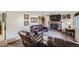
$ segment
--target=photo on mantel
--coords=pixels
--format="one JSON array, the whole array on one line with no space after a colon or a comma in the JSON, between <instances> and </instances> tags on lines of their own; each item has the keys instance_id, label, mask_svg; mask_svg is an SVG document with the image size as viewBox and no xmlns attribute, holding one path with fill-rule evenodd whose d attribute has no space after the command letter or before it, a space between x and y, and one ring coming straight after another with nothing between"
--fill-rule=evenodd
<instances>
[{"instance_id":1,"label":"photo on mantel","mask_svg":"<svg viewBox=\"0 0 79 59\"><path fill-rule=\"evenodd\" d=\"M0 11L0 47L79 47L79 11L4 11L6 12Z\"/></svg>"}]
</instances>

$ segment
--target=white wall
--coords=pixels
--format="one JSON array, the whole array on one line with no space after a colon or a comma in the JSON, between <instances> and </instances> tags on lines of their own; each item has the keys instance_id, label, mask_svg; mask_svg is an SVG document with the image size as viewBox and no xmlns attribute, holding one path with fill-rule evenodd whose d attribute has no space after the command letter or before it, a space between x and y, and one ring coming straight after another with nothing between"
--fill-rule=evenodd
<instances>
[{"instance_id":1,"label":"white wall","mask_svg":"<svg viewBox=\"0 0 79 59\"><path fill-rule=\"evenodd\" d=\"M29 26L24 26L24 13L20 12L22 13L18 12L12 12L14 11L10 12L11 11L7 12L6 23L6 39L8 40L9 39L16 38L20 39L19 38L18 32L22 30L25 30L30 31L30 26L36 24L40 24L38 23L32 23L31 25L31 22ZM29 17L38 17L33 15L32 15ZM30 21L30 20L29 19L29 21Z\"/></svg>"},{"instance_id":2,"label":"white wall","mask_svg":"<svg viewBox=\"0 0 79 59\"><path fill-rule=\"evenodd\" d=\"M48 22L50 19L48 15L46 15L45 18L45 26L48 27L49 27Z\"/></svg>"},{"instance_id":3,"label":"white wall","mask_svg":"<svg viewBox=\"0 0 79 59\"><path fill-rule=\"evenodd\" d=\"M71 27L74 28L74 20L73 22L74 18L74 14L71 14L71 18L69 19L62 19L62 18L61 16L62 25L62 29L64 32L66 27L67 28L70 23L71 25Z\"/></svg>"}]
</instances>

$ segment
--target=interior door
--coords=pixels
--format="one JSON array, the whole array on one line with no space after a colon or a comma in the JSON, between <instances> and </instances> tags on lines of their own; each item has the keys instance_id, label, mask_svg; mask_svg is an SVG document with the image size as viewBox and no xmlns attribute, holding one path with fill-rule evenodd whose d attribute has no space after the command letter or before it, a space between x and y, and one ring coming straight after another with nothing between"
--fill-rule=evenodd
<instances>
[{"instance_id":1,"label":"interior door","mask_svg":"<svg viewBox=\"0 0 79 59\"><path fill-rule=\"evenodd\" d=\"M2 12L0 14L0 41L3 40L5 40L5 14L6 13Z\"/></svg>"}]
</instances>

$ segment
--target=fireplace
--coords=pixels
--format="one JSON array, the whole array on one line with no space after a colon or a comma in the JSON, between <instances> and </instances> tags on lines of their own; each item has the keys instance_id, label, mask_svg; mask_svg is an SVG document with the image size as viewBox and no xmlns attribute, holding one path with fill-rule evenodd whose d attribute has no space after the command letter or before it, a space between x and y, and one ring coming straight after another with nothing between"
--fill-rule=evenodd
<instances>
[{"instance_id":1,"label":"fireplace","mask_svg":"<svg viewBox=\"0 0 79 59\"><path fill-rule=\"evenodd\" d=\"M57 25L59 24L50 24L50 29L52 29L57 30L59 26Z\"/></svg>"},{"instance_id":2,"label":"fireplace","mask_svg":"<svg viewBox=\"0 0 79 59\"><path fill-rule=\"evenodd\" d=\"M61 22L52 22L49 24L49 28L55 30L61 30L62 26Z\"/></svg>"}]
</instances>

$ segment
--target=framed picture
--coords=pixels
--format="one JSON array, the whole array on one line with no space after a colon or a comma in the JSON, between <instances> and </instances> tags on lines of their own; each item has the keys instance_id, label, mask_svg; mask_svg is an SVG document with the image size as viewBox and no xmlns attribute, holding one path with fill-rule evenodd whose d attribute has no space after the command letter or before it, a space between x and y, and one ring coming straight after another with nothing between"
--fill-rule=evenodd
<instances>
[{"instance_id":1,"label":"framed picture","mask_svg":"<svg viewBox=\"0 0 79 59\"><path fill-rule=\"evenodd\" d=\"M71 17L71 15L69 14L67 14L67 19L70 19Z\"/></svg>"},{"instance_id":2,"label":"framed picture","mask_svg":"<svg viewBox=\"0 0 79 59\"><path fill-rule=\"evenodd\" d=\"M38 22L38 18L36 17L31 17L31 23L35 23Z\"/></svg>"},{"instance_id":3,"label":"framed picture","mask_svg":"<svg viewBox=\"0 0 79 59\"><path fill-rule=\"evenodd\" d=\"M24 26L29 26L29 21L24 21Z\"/></svg>"},{"instance_id":4,"label":"framed picture","mask_svg":"<svg viewBox=\"0 0 79 59\"><path fill-rule=\"evenodd\" d=\"M66 15L62 15L62 19L66 19Z\"/></svg>"},{"instance_id":5,"label":"framed picture","mask_svg":"<svg viewBox=\"0 0 79 59\"><path fill-rule=\"evenodd\" d=\"M29 19L29 15L25 14L24 15L24 19L27 20Z\"/></svg>"}]
</instances>

